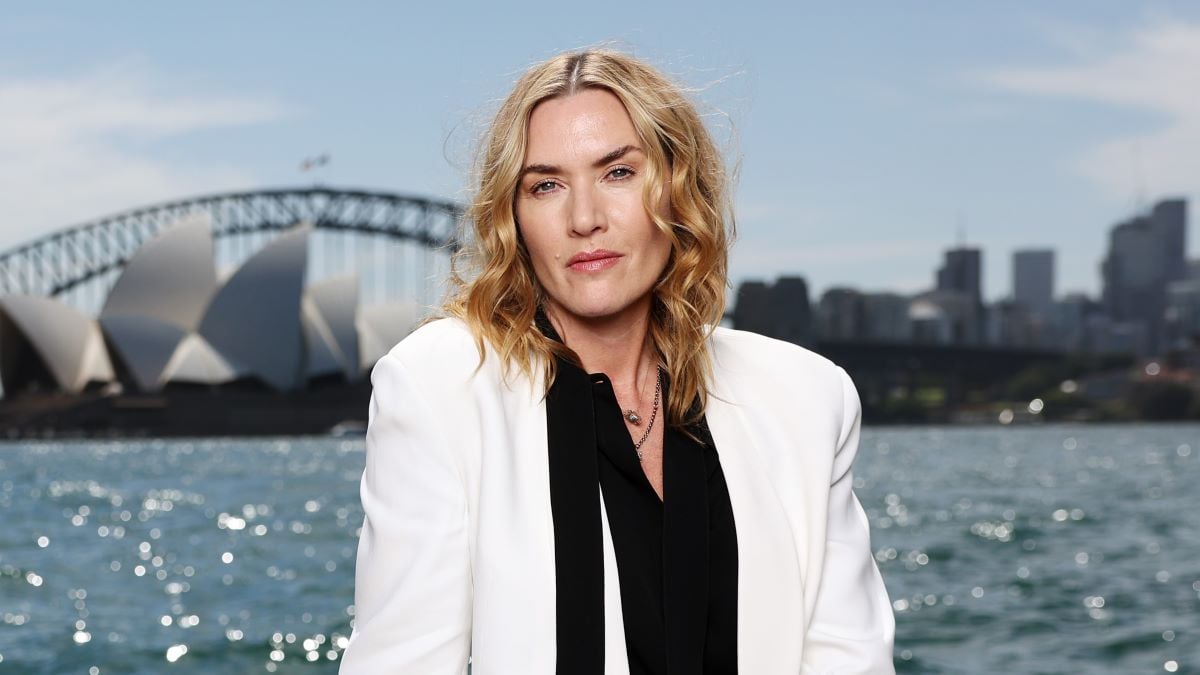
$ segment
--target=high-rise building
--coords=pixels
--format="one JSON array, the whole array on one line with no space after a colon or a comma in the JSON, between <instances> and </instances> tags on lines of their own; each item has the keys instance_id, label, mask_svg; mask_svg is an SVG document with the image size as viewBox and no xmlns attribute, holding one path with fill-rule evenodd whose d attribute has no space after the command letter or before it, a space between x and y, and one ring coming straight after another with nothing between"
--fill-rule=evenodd
<instances>
[{"instance_id":1,"label":"high-rise building","mask_svg":"<svg viewBox=\"0 0 1200 675\"><path fill-rule=\"evenodd\" d=\"M829 289L822 295L818 305L819 333L822 340L839 341L862 339L864 333L865 311L862 293L854 289L837 287Z\"/></svg>"},{"instance_id":2,"label":"high-rise building","mask_svg":"<svg viewBox=\"0 0 1200 675\"><path fill-rule=\"evenodd\" d=\"M945 251L943 264L936 272L936 287L926 299L934 298L937 304L949 303L943 309L953 305L954 327L952 342L960 344L974 344L980 342L985 333L982 285L982 249L960 246ZM964 300L971 306L970 312L960 306Z\"/></svg>"},{"instance_id":3,"label":"high-rise building","mask_svg":"<svg viewBox=\"0 0 1200 675\"><path fill-rule=\"evenodd\" d=\"M772 323L770 302L769 285L761 281L743 281L738 287L733 314L734 328L762 334L769 334L772 330Z\"/></svg>"},{"instance_id":4,"label":"high-rise building","mask_svg":"<svg viewBox=\"0 0 1200 675\"><path fill-rule=\"evenodd\" d=\"M895 293L866 293L850 288L836 287L828 290L822 295L817 307L818 333L821 339L833 341L906 342L912 340L912 325L909 317L911 298Z\"/></svg>"},{"instance_id":5,"label":"high-rise building","mask_svg":"<svg viewBox=\"0 0 1200 675\"><path fill-rule=\"evenodd\" d=\"M1200 346L1200 278L1172 282L1167 287L1167 332L1170 347L1185 349L1194 344Z\"/></svg>"},{"instance_id":6,"label":"high-rise building","mask_svg":"<svg viewBox=\"0 0 1200 675\"><path fill-rule=\"evenodd\" d=\"M734 313L734 327L740 330L747 330L798 344L811 344L813 339L812 312L805 279L799 277L781 277L770 285L757 281L743 282L739 286Z\"/></svg>"},{"instance_id":7,"label":"high-rise building","mask_svg":"<svg viewBox=\"0 0 1200 675\"><path fill-rule=\"evenodd\" d=\"M1091 349L1087 327L1091 318L1103 313L1100 304L1082 293L1070 293L1055 301L1050 317L1051 343L1049 347L1074 352L1086 352Z\"/></svg>"},{"instance_id":8,"label":"high-rise building","mask_svg":"<svg viewBox=\"0 0 1200 675\"><path fill-rule=\"evenodd\" d=\"M1106 312L1115 322L1142 324L1146 338L1144 347L1153 353L1162 347L1166 302L1166 290L1169 283L1186 278L1188 271L1186 259L1186 202L1182 200L1166 200L1158 203L1147 213L1132 218L1114 226L1110 232L1109 252L1101 267L1103 279L1103 304Z\"/></svg>"},{"instance_id":9,"label":"high-rise building","mask_svg":"<svg viewBox=\"0 0 1200 675\"><path fill-rule=\"evenodd\" d=\"M1013 255L1013 299L1032 313L1042 316L1047 316L1053 304L1054 298L1054 271L1055 255L1053 250L1044 249L1015 251Z\"/></svg>"},{"instance_id":10,"label":"high-rise building","mask_svg":"<svg viewBox=\"0 0 1200 675\"><path fill-rule=\"evenodd\" d=\"M928 291L914 296L910 317L914 324L913 329L915 337L927 342L945 342L958 345L981 344L984 340L984 330L985 324L983 307L970 293L952 289ZM945 338L930 340L929 325L935 318L937 327L936 334ZM917 326L918 318L923 325Z\"/></svg>"},{"instance_id":11,"label":"high-rise building","mask_svg":"<svg viewBox=\"0 0 1200 675\"><path fill-rule=\"evenodd\" d=\"M1163 234L1164 258L1167 266L1166 275L1168 282L1185 279L1188 274L1188 263L1186 259L1187 209L1187 202L1182 199L1162 200L1154 206L1151 212L1151 217Z\"/></svg>"},{"instance_id":12,"label":"high-rise building","mask_svg":"<svg viewBox=\"0 0 1200 675\"><path fill-rule=\"evenodd\" d=\"M1186 267L1186 273L1184 278L1187 280L1200 280L1200 259L1192 259L1187 262Z\"/></svg>"},{"instance_id":13,"label":"high-rise building","mask_svg":"<svg viewBox=\"0 0 1200 675\"><path fill-rule=\"evenodd\" d=\"M900 294L887 292L865 293L863 299L864 339L891 342L909 342L912 338L912 326L909 318L911 298Z\"/></svg>"},{"instance_id":14,"label":"high-rise building","mask_svg":"<svg viewBox=\"0 0 1200 675\"><path fill-rule=\"evenodd\" d=\"M955 291L969 295L977 304L982 305L982 251L977 248L959 247L945 251L943 264L938 270L936 276L936 290L943 291Z\"/></svg>"}]
</instances>

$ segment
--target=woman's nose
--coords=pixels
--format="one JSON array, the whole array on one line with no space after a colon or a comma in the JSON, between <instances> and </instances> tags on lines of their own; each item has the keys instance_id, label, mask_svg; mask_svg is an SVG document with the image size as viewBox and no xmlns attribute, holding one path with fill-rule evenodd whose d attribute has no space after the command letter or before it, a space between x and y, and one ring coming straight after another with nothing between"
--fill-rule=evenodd
<instances>
[{"instance_id":1,"label":"woman's nose","mask_svg":"<svg viewBox=\"0 0 1200 675\"><path fill-rule=\"evenodd\" d=\"M574 190L571 197L570 218L571 233L581 236L586 236L606 227L606 222L602 205L602 198L598 195L593 187Z\"/></svg>"}]
</instances>

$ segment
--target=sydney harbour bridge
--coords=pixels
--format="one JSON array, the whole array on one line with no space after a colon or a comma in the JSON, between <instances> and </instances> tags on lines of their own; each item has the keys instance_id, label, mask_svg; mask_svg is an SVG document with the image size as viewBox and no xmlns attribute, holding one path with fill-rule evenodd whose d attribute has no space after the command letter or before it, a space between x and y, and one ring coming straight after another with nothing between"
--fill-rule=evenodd
<instances>
[{"instance_id":1,"label":"sydney harbour bridge","mask_svg":"<svg viewBox=\"0 0 1200 675\"><path fill-rule=\"evenodd\" d=\"M64 229L0 253L0 382L0 435L313 433L365 421L371 364L443 298L452 255L457 251L461 208L451 201L387 192L310 187L211 194L137 208Z\"/></svg>"},{"instance_id":2,"label":"sydney harbour bridge","mask_svg":"<svg viewBox=\"0 0 1200 675\"><path fill-rule=\"evenodd\" d=\"M223 193L182 199L127 211L62 230L0 253L0 296L17 293L57 297L81 310L92 314L132 255L165 227L189 215L208 213L216 242L216 262L219 269L233 269L278 234L300 223L309 223L314 229L308 269L310 280L357 271L365 301L402 297L427 305L436 301L449 257L455 249L460 206L449 201L391 193L316 187Z\"/></svg>"}]
</instances>

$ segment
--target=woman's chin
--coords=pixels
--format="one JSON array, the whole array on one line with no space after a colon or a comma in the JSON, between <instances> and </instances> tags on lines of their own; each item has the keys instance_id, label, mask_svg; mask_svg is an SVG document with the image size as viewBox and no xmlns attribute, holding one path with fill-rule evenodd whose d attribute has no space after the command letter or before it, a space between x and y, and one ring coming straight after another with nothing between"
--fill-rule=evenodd
<instances>
[{"instance_id":1,"label":"woman's chin","mask_svg":"<svg viewBox=\"0 0 1200 675\"><path fill-rule=\"evenodd\" d=\"M583 302L560 306L560 310L569 318L578 321L592 323L618 319L625 316L632 316L632 311L636 303L614 303L610 301L599 301L595 302Z\"/></svg>"}]
</instances>

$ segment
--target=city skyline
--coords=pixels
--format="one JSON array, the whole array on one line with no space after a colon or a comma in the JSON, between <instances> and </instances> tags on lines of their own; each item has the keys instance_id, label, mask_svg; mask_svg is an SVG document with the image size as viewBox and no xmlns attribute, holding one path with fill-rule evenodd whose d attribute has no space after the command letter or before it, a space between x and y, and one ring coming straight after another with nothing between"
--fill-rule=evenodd
<instances>
[{"instance_id":1,"label":"city skyline","mask_svg":"<svg viewBox=\"0 0 1200 675\"><path fill-rule=\"evenodd\" d=\"M981 286L983 250L961 244L943 250L943 263L934 270L932 286L910 295L891 289L863 289L849 285L831 287L809 298L807 279L799 272L780 276L774 280L748 279L737 286L735 304L730 316L735 327L810 346L819 340L946 345L978 345L1046 349L1068 353L1125 353L1147 356L1191 349L1200 335L1200 259L1185 258L1189 203L1183 199L1164 199L1109 228L1107 254L1102 264L1104 283L1100 296L1055 291L1056 253L1053 249L1022 249L1012 252L1013 281L1010 294L995 301L984 301Z\"/></svg>"},{"instance_id":2,"label":"city skyline","mask_svg":"<svg viewBox=\"0 0 1200 675\"><path fill-rule=\"evenodd\" d=\"M983 276L987 274L987 247L966 244L961 240L931 251L930 279L926 285L908 289L864 286L850 282L830 284L813 295L819 296L831 290L848 290L916 295L932 290L947 289L961 290L983 302L1021 301L1019 268L1023 263L1029 267L1048 265L1048 269L1029 270L1029 274L1039 276L1036 281L1027 280L1027 292L1045 295L1051 301L1074 295L1083 295L1100 302L1104 294L1105 256L1095 262L1100 285L1093 293L1063 287L1058 281L1058 270L1062 258L1057 248L1032 245L1016 247L1009 252L1009 284L1001 291L991 291L983 286ZM1187 255L1190 225L1187 215L1188 199L1166 195L1123 216L1114 218L1101 232L1101 240L1109 241L1113 232L1143 221L1152 221L1162 207L1182 204L1177 218L1178 226L1172 237L1183 245L1172 247L1179 250L1181 262L1175 261L1179 268L1170 271L1173 276L1183 275L1188 261L1200 261L1200 257ZM808 278L803 269L782 270L776 278ZM770 283L770 276L748 276L740 281ZM943 255L940 263L934 255ZM1111 248L1105 255L1112 255Z\"/></svg>"},{"instance_id":3,"label":"city skyline","mask_svg":"<svg viewBox=\"0 0 1200 675\"><path fill-rule=\"evenodd\" d=\"M1089 2L1086 10L1027 2L1000 7L873 3L850 12L798 6L769 11L753 4L734 10L716 2L644 9L636 23L615 12L573 6L551 16L482 6L393 8L351 3L334 9L267 3L237 8L239 22L226 20L231 5L146 7L133 16L81 2L10 12L0 27L0 178L9 188L1 198L0 250L113 212L214 191L320 184L381 189L463 200L472 144L496 99L525 65L561 50L608 41L649 59L698 89L711 123L741 169L737 192L740 236L731 260L731 281L803 270L815 292L842 285L916 292L928 286L928 272L962 230L965 244L984 248L983 299L996 300L1010 289L1008 255L1021 247L1059 250L1058 288L1099 294L1105 230L1162 194L1195 198L1200 151L1200 92L1190 85L1200 65L1200 8L1179 2Z\"/></svg>"}]
</instances>

